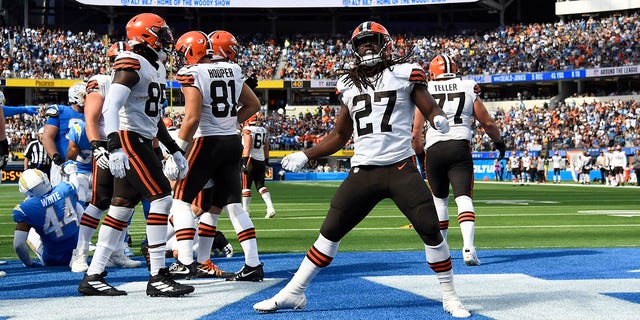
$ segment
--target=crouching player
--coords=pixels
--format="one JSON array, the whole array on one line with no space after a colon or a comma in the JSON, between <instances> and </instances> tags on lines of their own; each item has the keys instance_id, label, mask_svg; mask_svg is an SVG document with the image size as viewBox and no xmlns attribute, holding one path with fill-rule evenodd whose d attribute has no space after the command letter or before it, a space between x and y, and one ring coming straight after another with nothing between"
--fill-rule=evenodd
<instances>
[{"instance_id":1,"label":"crouching player","mask_svg":"<svg viewBox=\"0 0 640 320\"><path fill-rule=\"evenodd\" d=\"M83 209L77 197L77 168L75 164L67 163L63 169L70 182L63 181L54 187L52 187L47 175L38 169L29 169L23 172L19 181L19 191L27 197L24 201L16 206L13 211L13 219L17 223L14 233L14 249L16 254L25 266L30 267L43 265L52 266L67 266L71 258L72 252L76 245L79 226L79 217ZM30 255L28 245L33 250L41 263L33 261Z\"/></svg>"}]
</instances>

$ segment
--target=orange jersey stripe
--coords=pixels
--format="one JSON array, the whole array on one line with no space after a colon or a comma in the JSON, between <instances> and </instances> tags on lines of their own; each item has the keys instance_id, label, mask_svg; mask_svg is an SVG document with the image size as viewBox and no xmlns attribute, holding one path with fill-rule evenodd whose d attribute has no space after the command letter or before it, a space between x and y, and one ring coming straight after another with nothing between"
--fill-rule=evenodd
<instances>
[{"instance_id":1,"label":"orange jersey stripe","mask_svg":"<svg viewBox=\"0 0 640 320\"><path fill-rule=\"evenodd\" d=\"M445 220L447 221L441 221L439 222L439 226L440 230L447 230L449 227L449 220Z\"/></svg>"},{"instance_id":2,"label":"orange jersey stripe","mask_svg":"<svg viewBox=\"0 0 640 320\"><path fill-rule=\"evenodd\" d=\"M425 73L424 70L420 69L413 69L411 72L409 79L409 81L419 81L426 82L427 78Z\"/></svg>"},{"instance_id":3,"label":"orange jersey stripe","mask_svg":"<svg viewBox=\"0 0 640 320\"><path fill-rule=\"evenodd\" d=\"M195 82L194 76L192 75L182 75L178 74L177 76L176 74L176 80L182 85L186 85L190 86L194 84Z\"/></svg>"},{"instance_id":4,"label":"orange jersey stripe","mask_svg":"<svg viewBox=\"0 0 640 320\"><path fill-rule=\"evenodd\" d=\"M88 82L86 86L86 92L88 93L96 91L98 91L99 87L98 81L94 80L92 80Z\"/></svg>"},{"instance_id":5,"label":"orange jersey stripe","mask_svg":"<svg viewBox=\"0 0 640 320\"><path fill-rule=\"evenodd\" d=\"M112 70L139 70L141 67L140 63L137 59L126 57L115 60Z\"/></svg>"}]
</instances>

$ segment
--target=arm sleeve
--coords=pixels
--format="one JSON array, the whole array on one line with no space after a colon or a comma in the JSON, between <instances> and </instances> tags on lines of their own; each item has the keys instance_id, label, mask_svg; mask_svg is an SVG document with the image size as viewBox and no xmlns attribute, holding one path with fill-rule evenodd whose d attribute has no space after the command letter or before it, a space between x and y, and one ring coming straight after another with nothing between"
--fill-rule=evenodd
<instances>
[{"instance_id":1,"label":"arm sleeve","mask_svg":"<svg viewBox=\"0 0 640 320\"><path fill-rule=\"evenodd\" d=\"M10 117L18 114L22 114L27 113L32 114L31 110L26 106L3 106L2 109L3 109L4 117Z\"/></svg>"},{"instance_id":2,"label":"arm sleeve","mask_svg":"<svg viewBox=\"0 0 640 320\"><path fill-rule=\"evenodd\" d=\"M14 230L14 239L13 244L15 253L21 261L25 266L32 266L33 262L29 254L29 249L26 242L28 236L28 232L20 230Z\"/></svg>"},{"instance_id":3,"label":"arm sleeve","mask_svg":"<svg viewBox=\"0 0 640 320\"><path fill-rule=\"evenodd\" d=\"M103 113L105 125L105 133L108 135L119 130L119 112L120 108L124 105L131 92L131 89L124 85L117 83L112 83L109 88L108 93L103 105Z\"/></svg>"}]
</instances>

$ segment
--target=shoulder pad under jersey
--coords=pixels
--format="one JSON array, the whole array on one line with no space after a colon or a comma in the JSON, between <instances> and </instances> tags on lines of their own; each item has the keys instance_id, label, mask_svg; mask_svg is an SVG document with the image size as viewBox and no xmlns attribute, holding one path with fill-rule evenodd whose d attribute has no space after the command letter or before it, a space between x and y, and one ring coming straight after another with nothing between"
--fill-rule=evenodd
<instances>
[{"instance_id":1,"label":"shoulder pad under jersey","mask_svg":"<svg viewBox=\"0 0 640 320\"><path fill-rule=\"evenodd\" d=\"M51 105L45 108L45 116L50 117L56 117L60 114L60 110L58 106L59 105Z\"/></svg>"}]
</instances>

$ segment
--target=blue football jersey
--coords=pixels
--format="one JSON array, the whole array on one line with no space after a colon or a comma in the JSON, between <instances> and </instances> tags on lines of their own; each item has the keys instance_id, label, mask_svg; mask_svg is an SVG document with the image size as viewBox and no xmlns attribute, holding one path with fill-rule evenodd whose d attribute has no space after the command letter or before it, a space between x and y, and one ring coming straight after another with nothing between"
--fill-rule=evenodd
<instances>
[{"instance_id":1,"label":"blue football jersey","mask_svg":"<svg viewBox=\"0 0 640 320\"><path fill-rule=\"evenodd\" d=\"M68 140L74 142L79 148L79 154L75 160L78 168L78 173L92 173L92 164L93 156L89 140L88 140L85 129L85 122L81 121L72 125L67 135Z\"/></svg>"},{"instance_id":2,"label":"blue football jersey","mask_svg":"<svg viewBox=\"0 0 640 320\"><path fill-rule=\"evenodd\" d=\"M62 159L66 159L66 155L68 146L68 140L66 136L73 125L80 121L84 121L84 114L76 111L71 106L63 105L52 105L47 107L45 113L47 116L46 124L58 127L58 131L54 141L58 152Z\"/></svg>"},{"instance_id":3,"label":"blue football jersey","mask_svg":"<svg viewBox=\"0 0 640 320\"><path fill-rule=\"evenodd\" d=\"M45 263L49 265L58 265L66 263L70 260L72 251L76 247L79 228L78 210L83 208L78 205L76 188L71 184L66 182L62 182L57 185L47 194L41 197L31 197L26 199L15 207L13 211L13 218L16 223L24 222L31 226L40 235L43 245L43 252L42 256Z\"/></svg>"}]
</instances>

